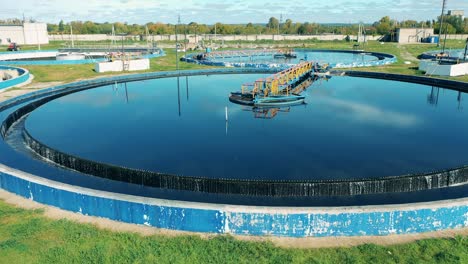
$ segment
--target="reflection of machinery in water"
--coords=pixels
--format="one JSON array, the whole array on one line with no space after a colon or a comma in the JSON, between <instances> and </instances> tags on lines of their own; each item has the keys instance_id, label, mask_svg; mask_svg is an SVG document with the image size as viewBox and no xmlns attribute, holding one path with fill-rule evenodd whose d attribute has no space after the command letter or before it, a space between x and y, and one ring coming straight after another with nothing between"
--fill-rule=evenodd
<instances>
[{"instance_id":1,"label":"reflection of machinery in water","mask_svg":"<svg viewBox=\"0 0 468 264\"><path fill-rule=\"evenodd\" d=\"M267 119L271 119L275 117L280 113L289 113L293 107L298 106L306 103L302 101L300 104L276 104L276 106L270 106L259 104L254 104L247 106L242 110L247 111L252 111L254 114L254 118ZM295 86L292 90L293 93L298 94L302 93L304 91L309 87L315 82L323 79L328 80L332 76L324 76L312 75Z\"/></svg>"},{"instance_id":2,"label":"reflection of machinery in water","mask_svg":"<svg viewBox=\"0 0 468 264\"><path fill-rule=\"evenodd\" d=\"M314 81L320 75L326 77L325 71L329 70L327 66L322 66L316 63L310 62L303 62L292 67L263 79L259 79L252 83L242 84L240 92L232 92L229 98L231 102L244 105L259 106L267 106L271 107L278 106L284 106L300 104L304 102L305 97L299 94Z\"/></svg>"},{"instance_id":3,"label":"reflection of machinery in water","mask_svg":"<svg viewBox=\"0 0 468 264\"><path fill-rule=\"evenodd\" d=\"M441 88L443 92L446 89L438 87L437 87L432 85L430 94L427 95L427 100L428 104L435 105L433 106L437 107L439 100L440 90ZM456 101L457 99L457 109L459 110L463 110L463 106L462 103L463 99L462 96L463 92L462 91L458 91Z\"/></svg>"},{"instance_id":4,"label":"reflection of machinery in water","mask_svg":"<svg viewBox=\"0 0 468 264\"><path fill-rule=\"evenodd\" d=\"M289 113L291 109L291 106L287 107L282 107L284 108L276 107L271 108L267 107L259 107L245 108L242 110L247 111L252 111L254 114L254 118L265 119L270 119L275 118L277 114L282 112L285 113Z\"/></svg>"},{"instance_id":5,"label":"reflection of machinery in water","mask_svg":"<svg viewBox=\"0 0 468 264\"><path fill-rule=\"evenodd\" d=\"M432 86L431 91L431 92L427 97L427 102L432 105L436 105L438 104L439 92L439 87L436 87Z\"/></svg>"},{"instance_id":6,"label":"reflection of machinery in water","mask_svg":"<svg viewBox=\"0 0 468 264\"><path fill-rule=\"evenodd\" d=\"M117 83L117 81L116 80L112 86L112 90L118 94L119 88L119 87L124 89L125 93L125 100L127 104L129 103L129 99L127 86L127 82Z\"/></svg>"},{"instance_id":7,"label":"reflection of machinery in water","mask_svg":"<svg viewBox=\"0 0 468 264\"><path fill-rule=\"evenodd\" d=\"M459 90L458 92L457 99L458 105L457 109L460 110L464 109L463 108L461 104L462 100L462 94Z\"/></svg>"}]
</instances>

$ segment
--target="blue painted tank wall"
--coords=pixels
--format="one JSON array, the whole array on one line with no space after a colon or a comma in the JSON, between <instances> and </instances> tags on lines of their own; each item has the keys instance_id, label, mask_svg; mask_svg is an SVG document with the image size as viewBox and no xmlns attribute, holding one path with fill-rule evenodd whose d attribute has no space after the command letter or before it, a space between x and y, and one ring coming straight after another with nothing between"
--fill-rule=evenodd
<instances>
[{"instance_id":1,"label":"blue painted tank wall","mask_svg":"<svg viewBox=\"0 0 468 264\"><path fill-rule=\"evenodd\" d=\"M283 208L277 208L230 206L226 207L221 205L217 211L211 208L193 208L193 203L187 202L185 206L172 206L165 203L158 204L158 199L148 199L148 203L107 197L103 194L98 192L94 195L60 189L54 186L49 186L23 179L9 173L0 172L0 188L37 202L57 207L86 215L102 217L124 222L175 230L224 234L264 236L306 237L349 236L377 236L393 234L409 234L464 227L468 226L468 204L443 207L424 208L401 210L387 210L377 207L373 210L354 210L334 208L330 208L334 212L319 211L315 209L302 209L302 212L282 212Z\"/></svg>"},{"instance_id":2,"label":"blue painted tank wall","mask_svg":"<svg viewBox=\"0 0 468 264\"><path fill-rule=\"evenodd\" d=\"M0 70L9 70L11 69L18 70L20 76L19 76L15 78L3 81L0 82L0 89L6 89L4 88L15 86L22 83L27 81L28 80L30 76L29 71L26 70L22 68L7 66L0 66Z\"/></svg>"}]
</instances>

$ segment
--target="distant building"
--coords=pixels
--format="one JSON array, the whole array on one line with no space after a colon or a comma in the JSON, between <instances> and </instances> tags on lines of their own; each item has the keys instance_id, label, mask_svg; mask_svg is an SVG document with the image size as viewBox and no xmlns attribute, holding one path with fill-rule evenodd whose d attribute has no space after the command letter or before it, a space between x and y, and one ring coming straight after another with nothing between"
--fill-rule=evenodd
<instances>
[{"instance_id":1,"label":"distant building","mask_svg":"<svg viewBox=\"0 0 468 264\"><path fill-rule=\"evenodd\" d=\"M460 16L462 19L463 21L464 17L464 10L449 10L447 14L447 15L452 16Z\"/></svg>"},{"instance_id":2,"label":"distant building","mask_svg":"<svg viewBox=\"0 0 468 264\"><path fill-rule=\"evenodd\" d=\"M14 42L20 45L28 44L32 45L41 44L48 44L49 42L47 27L46 23L24 23L19 25L4 25L0 24L0 45L9 45L9 43Z\"/></svg>"},{"instance_id":3,"label":"distant building","mask_svg":"<svg viewBox=\"0 0 468 264\"><path fill-rule=\"evenodd\" d=\"M434 35L434 29L432 28L398 28L396 32L396 41L399 43L412 43L425 42L426 39Z\"/></svg>"}]
</instances>

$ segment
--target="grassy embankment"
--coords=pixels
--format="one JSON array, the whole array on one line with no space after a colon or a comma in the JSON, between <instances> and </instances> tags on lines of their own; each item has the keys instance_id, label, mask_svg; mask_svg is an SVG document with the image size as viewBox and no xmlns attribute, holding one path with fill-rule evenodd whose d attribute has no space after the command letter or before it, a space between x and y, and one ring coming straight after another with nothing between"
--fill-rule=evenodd
<instances>
[{"instance_id":1,"label":"grassy embankment","mask_svg":"<svg viewBox=\"0 0 468 264\"><path fill-rule=\"evenodd\" d=\"M375 67L354 68L353 70L374 71L415 75L423 75L423 72L417 70L418 65L416 59L422 52L432 50L438 49L435 44L422 44L400 45L396 43L387 43L381 44L376 41L371 41L359 48L368 51L372 51L388 53L396 55L398 59L397 63L385 66ZM84 79L108 75L115 75L120 73L105 73L101 74L94 72L94 65L90 64L84 65L63 65L41 66L23 66L29 69L35 77L35 82L45 82L58 81L67 82L80 79ZM172 50L166 49L167 56L164 57L151 59L151 67L150 71L160 71L175 70L175 54ZM304 47L320 49L324 48L331 49L343 49L352 50L354 42L336 41L306 41ZM463 48L465 43L460 40L449 40L447 43L447 49ZM179 65L180 69L186 69L209 68L206 66L191 64L180 62ZM42 46L42 49L54 49L63 46L63 42L52 42L51 44ZM468 82L468 76L463 76L459 77L452 77L449 79L464 81ZM29 46L24 49L38 49L34 46ZM287 47L288 43L274 44L279 46L283 45ZM404 61L410 61L412 64L405 64Z\"/></svg>"},{"instance_id":2,"label":"grassy embankment","mask_svg":"<svg viewBox=\"0 0 468 264\"><path fill-rule=\"evenodd\" d=\"M194 236L167 237L162 235L146 237L129 233L117 233L99 229L89 224L79 224L66 220L52 220L45 218L40 210L28 210L15 208L0 201L0 263L7 263L468 263L468 238L459 236L452 239L429 239L407 244L388 246L380 246L369 244L348 248L298 249L278 248L267 242L252 242L240 241L228 236L216 236L209 239L204 239Z\"/></svg>"},{"instance_id":3,"label":"grassy embankment","mask_svg":"<svg viewBox=\"0 0 468 264\"><path fill-rule=\"evenodd\" d=\"M115 233L84 224L79 224L65 220L51 220L45 217L42 211L20 209L0 201L0 263L188 263L289 263L293 262L312 263L468 263L468 238L460 236L450 239L429 239L402 245L380 246L369 244L348 248L318 249L287 249L274 247L271 243L238 241L228 236L216 236L210 239L204 239L194 236L167 237L160 235L148 237L127 233ZM415 57L423 51L436 49L435 45L407 45L402 48L393 43L380 44L376 42L370 42L364 49L390 53L398 56L399 62L393 65L361 69L409 74L422 74L413 68L416 64L409 65L402 63L406 60L411 61L411 56ZM26 66L36 77L35 82L64 81L72 81L78 79L102 76L94 72L92 65L66 65L64 66ZM175 69L175 54L168 51L168 56L151 60L151 71ZM313 48L326 48L349 49L352 44L344 42L316 42L307 44ZM192 64L180 63L181 70L205 67ZM462 47L461 43L454 41L449 43L451 48ZM466 77L454 79L468 81Z\"/></svg>"}]
</instances>

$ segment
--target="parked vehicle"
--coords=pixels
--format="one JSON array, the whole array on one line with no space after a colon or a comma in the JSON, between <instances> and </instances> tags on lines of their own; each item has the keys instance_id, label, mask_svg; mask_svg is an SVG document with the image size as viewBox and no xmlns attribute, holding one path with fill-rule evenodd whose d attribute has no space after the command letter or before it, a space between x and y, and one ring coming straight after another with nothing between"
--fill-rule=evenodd
<instances>
[{"instance_id":1,"label":"parked vehicle","mask_svg":"<svg viewBox=\"0 0 468 264\"><path fill-rule=\"evenodd\" d=\"M20 50L20 46L13 42L11 43L10 43L7 49L7 51L16 51Z\"/></svg>"}]
</instances>

